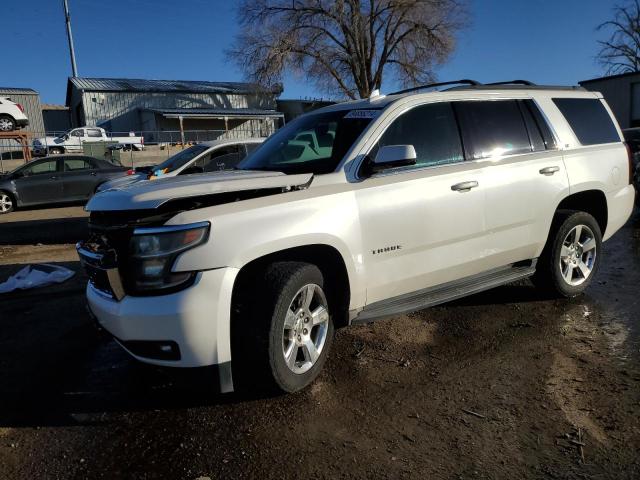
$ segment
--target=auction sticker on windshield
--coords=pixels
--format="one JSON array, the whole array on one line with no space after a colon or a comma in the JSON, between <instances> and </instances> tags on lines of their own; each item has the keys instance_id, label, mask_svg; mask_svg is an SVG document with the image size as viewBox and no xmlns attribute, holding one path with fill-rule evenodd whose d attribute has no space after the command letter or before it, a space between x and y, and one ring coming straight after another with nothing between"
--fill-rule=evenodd
<instances>
[{"instance_id":1,"label":"auction sticker on windshield","mask_svg":"<svg viewBox=\"0 0 640 480\"><path fill-rule=\"evenodd\" d=\"M352 110L343 118L348 119L371 119L376 118L380 115L380 110Z\"/></svg>"}]
</instances>

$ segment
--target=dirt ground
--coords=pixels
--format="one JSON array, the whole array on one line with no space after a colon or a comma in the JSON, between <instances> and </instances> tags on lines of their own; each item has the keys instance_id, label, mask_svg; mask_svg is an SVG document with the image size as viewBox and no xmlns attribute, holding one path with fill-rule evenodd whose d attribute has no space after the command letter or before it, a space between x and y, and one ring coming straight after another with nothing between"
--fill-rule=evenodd
<instances>
[{"instance_id":1,"label":"dirt ground","mask_svg":"<svg viewBox=\"0 0 640 480\"><path fill-rule=\"evenodd\" d=\"M213 375L208 369L176 372L143 366L130 359L117 345L94 330L84 311L83 287L85 280L74 257L71 235L82 230L85 219L80 208L57 228L39 223L53 216L51 211L18 212L11 222L0 222L0 281L23 264L36 261L59 262L79 272L62 286L0 296L0 479L57 478L333 478L508 479L640 479L640 214L606 244L601 271L586 295L568 301L542 298L528 282L503 287L453 303L405 316L339 331L321 378L299 394L275 397L214 394ZM46 239L36 242L38 229Z\"/></svg>"}]
</instances>

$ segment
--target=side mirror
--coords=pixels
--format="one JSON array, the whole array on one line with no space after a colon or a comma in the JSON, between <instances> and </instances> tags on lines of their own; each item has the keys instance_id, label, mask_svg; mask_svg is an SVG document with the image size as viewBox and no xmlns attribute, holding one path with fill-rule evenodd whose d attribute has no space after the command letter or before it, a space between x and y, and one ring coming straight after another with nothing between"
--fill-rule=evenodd
<instances>
[{"instance_id":1,"label":"side mirror","mask_svg":"<svg viewBox=\"0 0 640 480\"><path fill-rule=\"evenodd\" d=\"M417 156L413 145L388 145L379 149L374 160L369 162L368 171L372 174L389 169L405 166L415 165Z\"/></svg>"}]
</instances>

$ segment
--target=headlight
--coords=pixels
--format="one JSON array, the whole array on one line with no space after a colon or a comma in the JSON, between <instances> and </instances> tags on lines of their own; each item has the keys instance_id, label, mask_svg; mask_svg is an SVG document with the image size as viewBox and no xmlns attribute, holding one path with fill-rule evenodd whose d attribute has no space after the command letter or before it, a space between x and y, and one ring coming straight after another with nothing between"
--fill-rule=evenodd
<instances>
[{"instance_id":1,"label":"headlight","mask_svg":"<svg viewBox=\"0 0 640 480\"><path fill-rule=\"evenodd\" d=\"M175 273L171 271L177 257L182 253L206 242L209 234L210 226L209 222L201 222L195 224L149 228L140 228L135 230L130 242L131 269L130 273L133 289L138 292L144 292L173 289L183 286L193 279L195 272L183 272Z\"/></svg>"}]
</instances>

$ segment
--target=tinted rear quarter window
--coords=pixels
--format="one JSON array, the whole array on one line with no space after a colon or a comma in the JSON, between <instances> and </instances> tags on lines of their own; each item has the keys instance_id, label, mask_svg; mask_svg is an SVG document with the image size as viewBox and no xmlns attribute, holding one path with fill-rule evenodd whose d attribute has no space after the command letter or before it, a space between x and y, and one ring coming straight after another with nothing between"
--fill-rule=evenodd
<instances>
[{"instance_id":1,"label":"tinted rear quarter window","mask_svg":"<svg viewBox=\"0 0 640 480\"><path fill-rule=\"evenodd\" d=\"M558 98L554 98L553 101L568 122L576 136L582 145L589 145L619 142L620 138L609 114L602 103L599 99Z\"/></svg>"},{"instance_id":2,"label":"tinted rear quarter window","mask_svg":"<svg viewBox=\"0 0 640 480\"><path fill-rule=\"evenodd\" d=\"M526 126L517 101L513 100L499 100L495 101L463 101L453 103L461 126L463 141L467 155L467 159L472 160L490 157L497 155L507 155L532 152L532 148Z\"/></svg>"}]
</instances>

